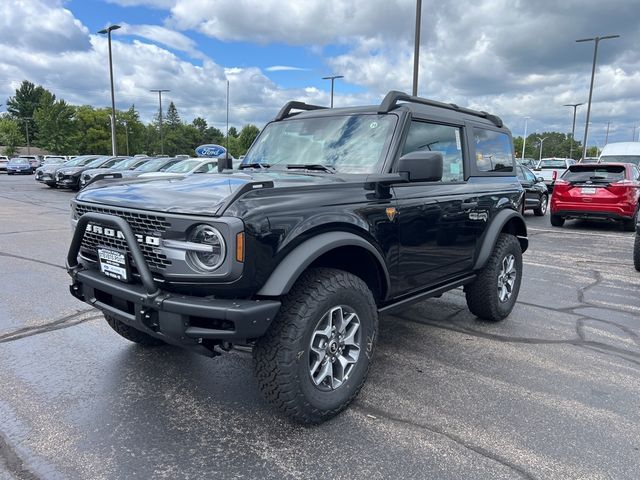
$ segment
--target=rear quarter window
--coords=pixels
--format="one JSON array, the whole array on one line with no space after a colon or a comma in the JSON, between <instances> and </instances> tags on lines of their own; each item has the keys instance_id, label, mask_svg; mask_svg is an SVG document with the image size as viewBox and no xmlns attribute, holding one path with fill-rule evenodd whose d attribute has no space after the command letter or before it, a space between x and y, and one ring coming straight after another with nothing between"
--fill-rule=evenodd
<instances>
[{"instance_id":1,"label":"rear quarter window","mask_svg":"<svg viewBox=\"0 0 640 480\"><path fill-rule=\"evenodd\" d=\"M475 146L475 164L476 168L479 172L504 173L509 173L514 174L514 159L512 146L510 136L504 133L492 130L482 128L474 127L473 131Z\"/></svg>"}]
</instances>

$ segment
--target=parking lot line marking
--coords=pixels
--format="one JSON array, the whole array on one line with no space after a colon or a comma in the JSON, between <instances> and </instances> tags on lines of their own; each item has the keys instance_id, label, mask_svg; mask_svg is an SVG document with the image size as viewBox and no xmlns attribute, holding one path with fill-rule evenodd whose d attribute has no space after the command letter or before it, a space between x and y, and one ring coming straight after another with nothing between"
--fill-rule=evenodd
<instances>
[{"instance_id":1,"label":"parking lot line marking","mask_svg":"<svg viewBox=\"0 0 640 480\"><path fill-rule=\"evenodd\" d=\"M567 234L577 235L584 236L605 237L612 238L620 238L620 233L624 234L629 233L629 235L623 235L631 237L633 235L629 232L617 232L616 234L592 233L582 231L560 230L545 229L533 228L528 228L528 230L534 232Z\"/></svg>"}]
</instances>

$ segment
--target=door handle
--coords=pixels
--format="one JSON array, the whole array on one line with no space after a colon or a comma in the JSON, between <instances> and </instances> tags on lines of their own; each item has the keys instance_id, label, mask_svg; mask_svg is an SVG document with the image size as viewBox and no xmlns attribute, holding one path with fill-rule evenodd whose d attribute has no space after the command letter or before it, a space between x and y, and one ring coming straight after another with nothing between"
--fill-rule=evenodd
<instances>
[{"instance_id":1,"label":"door handle","mask_svg":"<svg viewBox=\"0 0 640 480\"><path fill-rule=\"evenodd\" d=\"M462 209L465 210L469 210L477 207L478 206L478 202L463 202L462 205Z\"/></svg>"}]
</instances>

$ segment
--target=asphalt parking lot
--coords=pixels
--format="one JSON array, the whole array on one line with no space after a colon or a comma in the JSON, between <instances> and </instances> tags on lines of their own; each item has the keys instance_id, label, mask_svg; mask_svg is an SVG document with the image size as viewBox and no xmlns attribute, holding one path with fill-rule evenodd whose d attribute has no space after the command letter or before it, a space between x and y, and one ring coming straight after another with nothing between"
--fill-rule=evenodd
<instances>
[{"instance_id":1,"label":"asphalt parking lot","mask_svg":"<svg viewBox=\"0 0 640 480\"><path fill-rule=\"evenodd\" d=\"M253 379L250 354L238 350L212 360L169 347L145 350L115 335L96 312L68 295L69 278L63 267L70 236L69 203L73 193L53 190L36 183L31 176L2 176L0 184L0 479L227 478L452 478L577 478L638 478L640 460L640 275L632 266L633 235L616 226L570 221L561 229L550 227L548 217L525 216L531 233L519 303L507 321L496 325L479 322L467 311L461 289L422 303L398 315L383 317L375 360L366 387L348 411L320 427L306 428L291 424L263 402Z\"/></svg>"}]
</instances>

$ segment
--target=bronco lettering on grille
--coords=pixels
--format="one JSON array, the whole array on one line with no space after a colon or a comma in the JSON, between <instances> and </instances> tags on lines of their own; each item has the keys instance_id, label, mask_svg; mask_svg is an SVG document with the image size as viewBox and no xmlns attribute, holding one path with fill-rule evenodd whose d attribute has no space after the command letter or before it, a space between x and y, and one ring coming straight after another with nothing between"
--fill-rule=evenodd
<instances>
[{"instance_id":1,"label":"bronco lettering on grille","mask_svg":"<svg viewBox=\"0 0 640 480\"><path fill-rule=\"evenodd\" d=\"M107 237L115 238L125 240L125 236L121 231L106 227L103 227L98 225L88 224L85 231ZM152 246L160 246L161 239L157 237L139 234L135 234L137 241L144 244Z\"/></svg>"}]
</instances>

